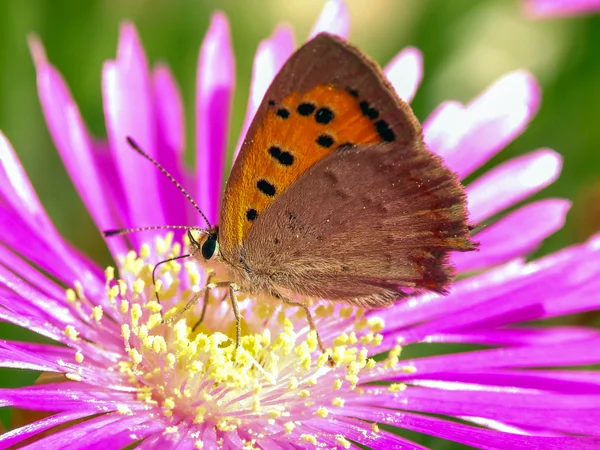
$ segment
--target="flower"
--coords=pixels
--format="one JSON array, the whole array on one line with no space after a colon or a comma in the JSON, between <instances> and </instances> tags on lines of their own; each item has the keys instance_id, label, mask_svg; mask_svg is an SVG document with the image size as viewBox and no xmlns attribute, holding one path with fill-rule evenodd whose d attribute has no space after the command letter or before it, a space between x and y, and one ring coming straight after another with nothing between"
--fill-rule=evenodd
<instances>
[{"instance_id":1,"label":"flower","mask_svg":"<svg viewBox=\"0 0 600 450\"><path fill-rule=\"evenodd\" d=\"M524 8L526 13L534 17L553 17L560 16L577 15L596 12L600 10L600 0L524 0Z\"/></svg>"},{"instance_id":2,"label":"flower","mask_svg":"<svg viewBox=\"0 0 600 450\"><path fill-rule=\"evenodd\" d=\"M103 270L67 243L53 227L7 139L0 134L0 303L0 319L30 329L61 345L2 341L0 366L59 374L45 384L0 390L1 405L54 413L47 417L0 435L0 445L7 448L62 424L64 428L39 438L37 445L52 448L119 448L139 442L139 448L314 448L356 448L356 443L376 448L423 448L394 432L401 428L484 448L590 448L600 445L599 380L597 371L577 367L600 362L600 333L590 328L526 324L522 323L599 308L600 237L528 264L523 257L561 226L570 203L555 198L524 205L497 221L490 219L551 183L560 173L561 158L550 149L541 149L498 166L467 186L472 221L493 223L476 234L482 250L453 257L463 276L446 296L423 294L385 310L367 311L325 302L312 306L317 327L336 364L332 368L317 348L316 337L296 309L244 299L239 306L244 317L242 349L234 350L234 320L225 292L216 289L183 316L176 315L206 280L203 268L193 261L171 261L160 266L156 285L151 282L155 263L181 254L189 243L179 234L134 234L106 241L119 266ZM125 145L125 136L131 135L194 193L209 218L216 221L233 84L233 59L226 16L216 13L200 51L196 113L198 167L193 174L182 163L183 129L180 96L168 68L160 66L150 73L134 27L128 23L122 26L117 59L104 64L103 86L108 142L90 136L61 76L47 60L40 42L32 38L40 99L53 138L71 177L100 230L147 224L195 224L198 217L170 183L145 162ZM523 131L540 103L537 85L529 74L517 71L502 78L469 104L444 102L423 124L427 143L464 179ZM280 26L257 50L245 130L267 85L294 48L292 30ZM384 70L402 98L411 100L422 76L421 55L415 48L402 50ZM330 0L311 34L325 29L345 36L350 25L343 2ZM472 344L485 347L423 357L409 354L419 343Z\"/></svg>"}]
</instances>

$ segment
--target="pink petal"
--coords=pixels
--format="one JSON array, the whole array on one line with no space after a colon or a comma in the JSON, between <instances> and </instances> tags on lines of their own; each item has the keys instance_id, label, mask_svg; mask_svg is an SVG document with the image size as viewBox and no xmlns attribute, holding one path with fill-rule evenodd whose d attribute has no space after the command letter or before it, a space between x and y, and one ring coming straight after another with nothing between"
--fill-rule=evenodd
<instances>
[{"instance_id":1,"label":"pink petal","mask_svg":"<svg viewBox=\"0 0 600 450\"><path fill-rule=\"evenodd\" d=\"M106 195L106 191L102 176L94 160L92 143L77 107L63 79L56 69L48 63L43 46L37 38L31 36L29 43L36 67L38 91L43 110L50 132L67 170L78 192L97 225L101 229L117 228L123 225L112 212L109 200ZM107 243L114 254L126 251L125 241L121 238L116 238Z\"/></svg>"},{"instance_id":2,"label":"pink petal","mask_svg":"<svg viewBox=\"0 0 600 450\"><path fill-rule=\"evenodd\" d=\"M401 393L402 401L380 388L367 388L366 395L352 401L362 405L383 408L393 408L458 417L463 416L471 416L491 419L500 418L505 422L522 427L541 428L578 434L594 434L600 420L600 412L597 407L600 397L592 395L587 396L558 394L532 391L518 392L503 391L497 392L487 391L451 389L439 389L410 387Z\"/></svg>"},{"instance_id":3,"label":"pink petal","mask_svg":"<svg viewBox=\"0 0 600 450\"><path fill-rule=\"evenodd\" d=\"M600 9L600 0L524 0L524 9L526 14L535 17L552 17L573 15L598 12Z\"/></svg>"},{"instance_id":4,"label":"pink petal","mask_svg":"<svg viewBox=\"0 0 600 450\"><path fill-rule=\"evenodd\" d=\"M164 176L131 148L126 141L126 137L131 136L150 157L157 158L158 151L156 147L155 134L156 119L151 94L150 78L146 59L134 26L126 22L121 29L116 61L106 61L103 70L102 85L106 122L110 145L124 189L129 207L130 219L128 226L137 226L160 225L165 223L163 208L160 201L158 176ZM131 239L139 243L144 239L133 234Z\"/></svg>"},{"instance_id":5,"label":"pink petal","mask_svg":"<svg viewBox=\"0 0 600 450\"><path fill-rule=\"evenodd\" d=\"M562 157L551 149L542 149L526 155L518 157L497 166L472 183L467 188L469 211L469 218L472 223L478 223L526 198L547 186L557 179L562 167Z\"/></svg>"},{"instance_id":6,"label":"pink petal","mask_svg":"<svg viewBox=\"0 0 600 450\"><path fill-rule=\"evenodd\" d=\"M561 342L572 341L594 337L600 333L592 328L578 327L548 327L538 329L534 328L502 329L469 330L428 336L428 342L459 343L468 343L492 346L533 345L540 345L551 344L555 342Z\"/></svg>"},{"instance_id":7,"label":"pink petal","mask_svg":"<svg viewBox=\"0 0 600 450\"><path fill-rule=\"evenodd\" d=\"M434 152L443 157L451 152L455 148L466 133L469 127L468 115L465 106L457 102L451 101L440 104L436 109L426 120L423 125L424 138L429 149Z\"/></svg>"},{"instance_id":8,"label":"pink petal","mask_svg":"<svg viewBox=\"0 0 600 450\"><path fill-rule=\"evenodd\" d=\"M522 71L517 71L504 76L485 91L467 107L467 118L468 130L454 146L446 148L444 152L438 152L445 160L446 164L463 178L478 168L519 135L525 128L537 111L540 100L540 94L538 86L535 80L529 73Z\"/></svg>"},{"instance_id":9,"label":"pink petal","mask_svg":"<svg viewBox=\"0 0 600 450\"><path fill-rule=\"evenodd\" d=\"M79 411L69 411L57 414L9 431L1 435L0 436L0 448L9 448L24 440L36 435L48 429L85 417L97 414L97 412L93 410L83 410Z\"/></svg>"},{"instance_id":10,"label":"pink petal","mask_svg":"<svg viewBox=\"0 0 600 450\"><path fill-rule=\"evenodd\" d=\"M397 93L399 97L408 103L410 103L414 97L422 79L423 73L423 61L421 52L417 49L413 47L409 47L404 49L393 58L384 69L385 74Z\"/></svg>"},{"instance_id":11,"label":"pink petal","mask_svg":"<svg viewBox=\"0 0 600 450\"><path fill-rule=\"evenodd\" d=\"M362 408L354 408L349 412L358 417L422 433L465 444L475 448L494 449L533 449L556 450L571 448L591 450L600 445L600 439L596 438L570 436L564 437L534 436L496 431L468 425L434 417L430 417L404 412L364 407Z\"/></svg>"},{"instance_id":12,"label":"pink petal","mask_svg":"<svg viewBox=\"0 0 600 450\"><path fill-rule=\"evenodd\" d=\"M148 415L125 416L115 412L106 414L81 422L42 438L32 444L22 447L24 449L62 449L60 450L73 449L90 448L95 440L100 440L109 436L120 432L125 429L135 430L138 424L149 421ZM130 439L125 441L130 443L133 440ZM110 448L110 445L103 448Z\"/></svg>"},{"instance_id":13,"label":"pink petal","mask_svg":"<svg viewBox=\"0 0 600 450\"><path fill-rule=\"evenodd\" d=\"M196 108L197 186L198 204L211 223L214 224L218 221L220 197L222 191L231 106L235 81L235 66L228 22L224 13L215 13L212 18L210 27L202 45L198 64Z\"/></svg>"},{"instance_id":14,"label":"pink petal","mask_svg":"<svg viewBox=\"0 0 600 450\"><path fill-rule=\"evenodd\" d=\"M158 161L178 182L185 186L184 155L185 146L183 105L179 89L169 68L163 65L158 65L153 72L152 84L154 99L156 104L157 124L156 135L158 150ZM186 212L191 208L185 197L167 177L162 174L158 174L158 181L160 193L166 216L166 224L188 224L189 222Z\"/></svg>"},{"instance_id":15,"label":"pink petal","mask_svg":"<svg viewBox=\"0 0 600 450\"><path fill-rule=\"evenodd\" d=\"M526 255L531 252L547 237L563 227L566 215L571 206L569 201L555 199L557 200L545 200L527 205L512 213L498 222L486 228L475 235L474 240L480 243L479 251L453 254L452 258L459 272L479 269L502 263L513 258Z\"/></svg>"},{"instance_id":16,"label":"pink petal","mask_svg":"<svg viewBox=\"0 0 600 450\"><path fill-rule=\"evenodd\" d=\"M293 30L287 26L281 25L276 28L271 37L260 42L254 60L252 78L248 104L244 122L236 148L234 160L237 155L246 136L246 133L255 114L267 90L275 76L292 53L295 47Z\"/></svg>"},{"instance_id":17,"label":"pink petal","mask_svg":"<svg viewBox=\"0 0 600 450\"><path fill-rule=\"evenodd\" d=\"M328 0L321 13L309 34L309 40L311 39L321 32L325 32L336 35L344 39L348 38L350 30L350 15L347 6L343 0Z\"/></svg>"}]
</instances>

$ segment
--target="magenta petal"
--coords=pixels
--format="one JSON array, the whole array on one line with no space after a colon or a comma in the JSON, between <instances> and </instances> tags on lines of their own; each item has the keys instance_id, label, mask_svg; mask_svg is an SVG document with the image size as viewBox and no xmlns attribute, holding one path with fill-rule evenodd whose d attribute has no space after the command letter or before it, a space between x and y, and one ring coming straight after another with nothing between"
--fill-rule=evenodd
<instances>
[{"instance_id":1,"label":"magenta petal","mask_svg":"<svg viewBox=\"0 0 600 450\"><path fill-rule=\"evenodd\" d=\"M534 78L527 72L519 71L508 74L497 81L467 106L466 116L468 128L456 144L445 148L443 152L433 147L444 159L449 168L457 172L462 179L478 168L519 135L525 128L537 111L540 100L540 94L538 86Z\"/></svg>"},{"instance_id":2,"label":"magenta petal","mask_svg":"<svg viewBox=\"0 0 600 450\"><path fill-rule=\"evenodd\" d=\"M229 26L226 16L222 13L217 13L212 16L211 24L202 45L198 64L197 79L196 118L197 176L197 196L199 205L212 225L218 221L219 205L223 181L231 105L235 81L235 65L231 43Z\"/></svg>"},{"instance_id":3,"label":"magenta petal","mask_svg":"<svg viewBox=\"0 0 600 450\"><path fill-rule=\"evenodd\" d=\"M441 389L410 387L401 393L401 399L382 389L368 389L364 397L352 401L370 407L393 408L458 417L469 416L490 419L499 419L503 422L522 427L544 429L577 434L593 435L600 432L600 412L597 407L600 401L600 396L588 396L555 394L548 392L480 391L473 389L462 390L458 389Z\"/></svg>"},{"instance_id":4,"label":"magenta petal","mask_svg":"<svg viewBox=\"0 0 600 450\"><path fill-rule=\"evenodd\" d=\"M28 449L40 448L49 449L60 449L62 450L87 448L96 441L118 433L125 429L131 428L133 430L139 424L149 420L148 415L134 416L124 416L118 413L108 413L79 423L40 439L34 443L21 448ZM122 448L120 447L111 447L114 448Z\"/></svg>"},{"instance_id":5,"label":"magenta petal","mask_svg":"<svg viewBox=\"0 0 600 450\"><path fill-rule=\"evenodd\" d=\"M476 448L489 449L517 449L526 450L530 449L561 450L568 448L592 450L600 444L600 439L585 437L555 437L522 435L489 430L433 417L428 417L415 414L379 409L365 408L359 409L355 408L351 410L357 415L367 417L371 420L375 420L379 422L462 443Z\"/></svg>"},{"instance_id":6,"label":"magenta petal","mask_svg":"<svg viewBox=\"0 0 600 450\"><path fill-rule=\"evenodd\" d=\"M452 257L458 271L462 272L489 267L532 252L545 238L562 228L567 213L570 208L570 201L555 199L549 199L527 205L512 213L493 225L476 234L474 240L480 243L479 252L455 253Z\"/></svg>"},{"instance_id":7,"label":"magenta petal","mask_svg":"<svg viewBox=\"0 0 600 450\"><path fill-rule=\"evenodd\" d=\"M111 423L107 426L93 427L90 428L86 421L84 434L71 444L62 448L65 450L78 450L84 448L87 450L103 450L108 448L121 449L127 448L131 444L156 433L162 433L168 425L149 414L136 412L134 416L124 416L120 415L120 420ZM78 425L74 425L70 430L78 433ZM117 415L114 413L108 415Z\"/></svg>"},{"instance_id":8,"label":"magenta petal","mask_svg":"<svg viewBox=\"0 0 600 450\"><path fill-rule=\"evenodd\" d=\"M0 435L0 448L9 448L24 440L36 435L43 431L87 416L91 416L98 413L93 410L83 410L81 411L70 411L54 415L12 430Z\"/></svg>"},{"instance_id":9,"label":"magenta petal","mask_svg":"<svg viewBox=\"0 0 600 450\"><path fill-rule=\"evenodd\" d=\"M348 38L350 30L350 15L347 6L343 0L328 0L321 13L309 34L309 40L319 33L324 32L337 35L344 39Z\"/></svg>"},{"instance_id":10,"label":"magenta petal","mask_svg":"<svg viewBox=\"0 0 600 450\"><path fill-rule=\"evenodd\" d=\"M562 165L562 160L560 155L549 149L542 149L526 155L515 158L496 167L472 183L467 188L467 194L469 206L469 218L471 222L476 224L524 199L552 183L559 176Z\"/></svg>"},{"instance_id":11,"label":"magenta petal","mask_svg":"<svg viewBox=\"0 0 600 450\"><path fill-rule=\"evenodd\" d=\"M268 88L275 76L292 53L294 49L294 37L293 30L287 26L279 25L268 39L261 41L258 48L254 59L251 85L247 109L245 118L236 148L234 161L238 154L251 122Z\"/></svg>"},{"instance_id":12,"label":"magenta petal","mask_svg":"<svg viewBox=\"0 0 600 450\"><path fill-rule=\"evenodd\" d=\"M553 17L591 13L600 11L600 0L524 0L524 9L527 14L534 17Z\"/></svg>"},{"instance_id":13,"label":"magenta petal","mask_svg":"<svg viewBox=\"0 0 600 450\"><path fill-rule=\"evenodd\" d=\"M78 192L97 225L101 229L117 228L122 225L118 218L113 214L105 192L105 188L102 177L94 160L91 141L76 104L72 98L67 86L59 73L47 62L42 43L32 37L29 42L36 66L38 91L45 118L54 142L59 152L67 170ZM107 242L114 254L125 251L124 239L118 238Z\"/></svg>"},{"instance_id":14,"label":"magenta petal","mask_svg":"<svg viewBox=\"0 0 600 450\"><path fill-rule=\"evenodd\" d=\"M435 110L426 120L423 124L424 139L429 149L434 152L443 157L453 151L467 131L469 127L469 122L466 108L458 102L450 101L440 104Z\"/></svg>"},{"instance_id":15,"label":"magenta petal","mask_svg":"<svg viewBox=\"0 0 600 450\"><path fill-rule=\"evenodd\" d=\"M428 336L428 342L441 342L468 343L492 346L531 345L543 345L590 338L599 336L600 332L592 328L576 327L549 327L537 329L522 328L514 329L468 330L446 334L432 335Z\"/></svg>"},{"instance_id":16,"label":"magenta petal","mask_svg":"<svg viewBox=\"0 0 600 450\"><path fill-rule=\"evenodd\" d=\"M121 28L117 57L115 61L106 62L103 69L102 86L106 123L110 145L129 205L130 221L127 225L143 226L164 224L165 220L159 193L158 176L164 176L130 147L125 138L131 136L150 157L157 158L158 150L156 146L155 131L156 121L151 93L150 77L145 56L134 27L130 24L124 24ZM132 234L132 239L138 242L143 239Z\"/></svg>"},{"instance_id":17,"label":"magenta petal","mask_svg":"<svg viewBox=\"0 0 600 450\"><path fill-rule=\"evenodd\" d=\"M98 412L108 412L116 410L118 405L128 405L133 412L145 406L137 401L134 393L125 393L107 389L98 388L82 383L66 382L61 383L32 386L14 389L0 388L0 406L11 406L26 409L41 411L56 411L82 409L88 410L92 409Z\"/></svg>"},{"instance_id":18,"label":"magenta petal","mask_svg":"<svg viewBox=\"0 0 600 450\"><path fill-rule=\"evenodd\" d=\"M180 93L177 85L169 68L163 65L158 65L153 72L152 84L154 97L156 105L156 136L158 151L157 159L164 168L180 183L186 185L184 166L184 152L185 148L183 106ZM160 187L160 194L166 217L166 224L190 224L186 212L190 207L186 199L166 176L159 174L158 182ZM153 167L148 170L155 170Z\"/></svg>"},{"instance_id":19,"label":"magenta petal","mask_svg":"<svg viewBox=\"0 0 600 450\"><path fill-rule=\"evenodd\" d=\"M423 74L423 63L421 51L413 47L409 47L404 49L393 58L384 69L385 74L397 93L399 97L408 103L412 101L420 84Z\"/></svg>"}]
</instances>

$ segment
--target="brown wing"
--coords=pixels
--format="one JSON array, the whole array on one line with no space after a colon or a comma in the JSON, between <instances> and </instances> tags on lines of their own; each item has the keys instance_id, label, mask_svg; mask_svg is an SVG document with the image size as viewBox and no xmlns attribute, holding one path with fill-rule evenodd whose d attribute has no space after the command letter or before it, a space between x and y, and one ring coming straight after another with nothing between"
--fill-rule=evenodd
<instances>
[{"instance_id":1,"label":"brown wing","mask_svg":"<svg viewBox=\"0 0 600 450\"><path fill-rule=\"evenodd\" d=\"M220 221L220 236L221 250L225 258L231 261L238 261L237 255L255 220L307 170L318 161L343 146L384 142L393 142L399 145L419 139L420 126L409 107L399 99L387 84L379 68L360 51L331 35L320 34L297 51L283 67L268 90L250 127L240 153L231 172L224 195Z\"/></svg>"},{"instance_id":2,"label":"brown wing","mask_svg":"<svg viewBox=\"0 0 600 450\"><path fill-rule=\"evenodd\" d=\"M452 269L448 257L449 251L465 251L474 249L467 224L464 192L455 175L417 139L412 142L378 144L338 150L318 162L308 170L258 217L248 235L243 254L247 268L255 275L269 281L275 291L343 301L370 307L386 305L412 291L425 289L444 292L452 277Z\"/></svg>"}]
</instances>

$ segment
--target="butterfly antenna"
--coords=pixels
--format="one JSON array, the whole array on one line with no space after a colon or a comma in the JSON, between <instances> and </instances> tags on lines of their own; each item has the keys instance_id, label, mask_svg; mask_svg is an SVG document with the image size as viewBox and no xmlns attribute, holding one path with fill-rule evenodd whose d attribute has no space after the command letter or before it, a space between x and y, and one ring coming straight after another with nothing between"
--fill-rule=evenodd
<instances>
[{"instance_id":1,"label":"butterfly antenna","mask_svg":"<svg viewBox=\"0 0 600 450\"><path fill-rule=\"evenodd\" d=\"M203 228L177 225L166 225L162 226L152 226L131 228L121 229L117 229L107 230L103 231L103 237L109 237L127 234L129 233L136 232L153 230L164 229L182 229L200 231L200 232L209 233L209 230Z\"/></svg>"},{"instance_id":2,"label":"butterfly antenna","mask_svg":"<svg viewBox=\"0 0 600 450\"><path fill-rule=\"evenodd\" d=\"M127 136L126 139L128 143L132 148L149 161L159 169L180 191L184 194L187 199L194 207L199 213L202 217L208 226L208 228L212 228L211 224L205 215L190 195L172 175L155 160L142 150L139 146L131 137Z\"/></svg>"}]
</instances>

